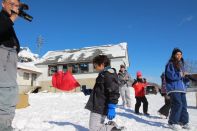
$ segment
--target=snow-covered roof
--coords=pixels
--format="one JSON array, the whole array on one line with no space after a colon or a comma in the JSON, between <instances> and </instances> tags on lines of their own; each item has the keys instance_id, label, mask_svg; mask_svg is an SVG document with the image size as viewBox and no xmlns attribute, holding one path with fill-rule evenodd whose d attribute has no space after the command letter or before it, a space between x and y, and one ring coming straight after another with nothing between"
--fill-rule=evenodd
<instances>
[{"instance_id":1,"label":"snow-covered roof","mask_svg":"<svg viewBox=\"0 0 197 131\"><path fill-rule=\"evenodd\" d=\"M18 68L31 71L33 72L42 73L40 69L36 67L34 62L30 62L24 63L18 62L17 67Z\"/></svg>"},{"instance_id":2,"label":"snow-covered roof","mask_svg":"<svg viewBox=\"0 0 197 131\"><path fill-rule=\"evenodd\" d=\"M58 51L48 51L37 64L45 64L62 63L69 63L73 62L73 63L77 61L78 62L88 62L92 61L92 59L96 56L101 54L106 55L110 58L122 58L126 57L127 49L127 43L125 42L123 43L122 43L114 45L107 45L88 47L84 47L86 48L67 50L69 49Z\"/></svg>"},{"instance_id":3,"label":"snow-covered roof","mask_svg":"<svg viewBox=\"0 0 197 131\"><path fill-rule=\"evenodd\" d=\"M27 47L21 47L20 49L20 53L19 51L18 57L28 58L32 60L32 61L36 61L38 57L38 54L36 54L32 53L30 49Z\"/></svg>"}]
</instances>

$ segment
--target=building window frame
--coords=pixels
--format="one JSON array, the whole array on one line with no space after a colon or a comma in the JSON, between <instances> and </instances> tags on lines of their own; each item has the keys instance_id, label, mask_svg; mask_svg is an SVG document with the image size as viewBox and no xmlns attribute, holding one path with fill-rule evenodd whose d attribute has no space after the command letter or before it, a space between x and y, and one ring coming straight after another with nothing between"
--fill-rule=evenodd
<instances>
[{"instance_id":1,"label":"building window frame","mask_svg":"<svg viewBox=\"0 0 197 131\"><path fill-rule=\"evenodd\" d=\"M48 76L52 76L53 74L57 72L57 65L48 65Z\"/></svg>"},{"instance_id":2,"label":"building window frame","mask_svg":"<svg viewBox=\"0 0 197 131\"><path fill-rule=\"evenodd\" d=\"M30 78L30 73L24 72L23 75L23 79L25 80L29 80Z\"/></svg>"}]
</instances>

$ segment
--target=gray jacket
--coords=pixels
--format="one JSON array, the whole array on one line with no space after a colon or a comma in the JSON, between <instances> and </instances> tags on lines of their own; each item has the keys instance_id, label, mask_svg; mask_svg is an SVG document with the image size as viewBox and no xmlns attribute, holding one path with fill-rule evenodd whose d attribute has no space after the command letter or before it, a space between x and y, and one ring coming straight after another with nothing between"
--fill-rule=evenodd
<instances>
[{"instance_id":1,"label":"gray jacket","mask_svg":"<svg viewBox=\"0 0 197 131\"><path fill-rule=\"evenodd\" d=\"M131 79L131 78L128 72L127 73L126 69L124 73L120 71L119 71L118 75L120 88L121 87L125 85L128 86L129 84L128 83Z\"/></svg>"}]
</instances>

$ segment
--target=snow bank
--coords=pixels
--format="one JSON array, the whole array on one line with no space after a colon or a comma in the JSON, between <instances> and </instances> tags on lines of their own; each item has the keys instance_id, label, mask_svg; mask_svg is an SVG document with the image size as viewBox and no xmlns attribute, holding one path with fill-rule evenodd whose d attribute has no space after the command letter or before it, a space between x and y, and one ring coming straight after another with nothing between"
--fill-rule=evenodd
<instances>
[{"instance_id":1,"label":"snow bank","mask_svg":"<svg viewBox=\"0 0 197 131\"><path fill-rule=\"evenodd\" d=\"M84 108L89 96L85 96L81 93L39 93L37 94L30 94L29 99L30 106L24 109L16 110L16 114L13 122L13 126L15 129L15 131L88 131L89 111ZM162 119L158 116L157 112L159 108L163 105L164 101L163 97L159 95L151 95L147 96L149 103L149 112L151 115L150 117L134 115L134 110L135 100L132 89L132 109L123 109L121 106L121 100L119 101L119 105L117 109L117 116L115 120L118 124L126 126L128 131L170 131L167 124L167 119ZM190 117L190 123L192 126L192 131L197 131L197 110L195 107L195 93L187 93L188 105L188 109ZM142 106L140 109L142 113Z\"/></svg>"}]
</instances>

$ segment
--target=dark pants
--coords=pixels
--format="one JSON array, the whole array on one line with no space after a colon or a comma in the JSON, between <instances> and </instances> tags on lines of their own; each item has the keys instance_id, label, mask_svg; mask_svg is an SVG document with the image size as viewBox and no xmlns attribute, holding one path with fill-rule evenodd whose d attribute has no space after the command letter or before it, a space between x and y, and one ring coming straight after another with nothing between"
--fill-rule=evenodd
<instances>
[{"instance_id":1,"label":"dark pants","mask_svg":"<svg viewBox=\"0 0 197 131\"><path fill-rule=\"evenodd\" d=\"M148 102L145 96L143 97L135 97L136 99L135 109L135 113L139 113L139 109L141 105L141 101L143 104L143 112L146 113L147 113L148 109Z\"/></svg>"},{"instance_id":2,"label":"dark pants","mask_svg":"<svg viewBox=\"0 0 197 131\"><path fill-rule=\"evenodd\" d=\"M175 92L170 94L171 104L171 110L169 119L168 123L171 124L180 124L180 123L184 125L188 123L189 121L189 115L187 111L187 106L186 95L185 93Z\"/></svg>"},{"instance_id":3,"label":"dark pants","mask_svg":"<svg viewBox=\"0 0 197 131\"><path fill-rule=\"evenodd\" d=\"M160 108L158 112L163 115L167 117L168 117L170 108L171 108L171 101L169 96L164 96L165 98L165 104Z\"/></svg>"}]
</instances>

